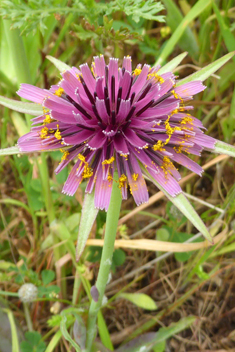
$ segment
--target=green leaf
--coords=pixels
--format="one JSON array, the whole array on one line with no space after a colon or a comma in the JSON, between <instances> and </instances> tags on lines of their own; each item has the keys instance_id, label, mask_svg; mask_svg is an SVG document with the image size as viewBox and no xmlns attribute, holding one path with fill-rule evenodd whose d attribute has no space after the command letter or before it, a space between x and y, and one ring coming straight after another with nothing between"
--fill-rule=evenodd
<instances>
[{"instance_id":1,"label":"green leaf","mask_svg":"<svg viewBox=\"0 0 235 352\"><path fill-rule=\"evenodd\" d=\"M160 75L167 72L172 72L180 63L187 55L189 53L185 52L184 52L173 59L165 65L161 67L158 73Z\"/></svg>"},{"instance_id":2,"label":"green leaf","mask_svg":"<svg viewBox=\"0 0 235 352\"><path fill-rule=\"evenodd\" d=\"M45 285L47 285L53 281L55 277L55 272L51 270L43 270L41 274L43 283Z\"/></svg>"},{"instance_id":3,"label":"green leaf","mask_svg":"<svg viewBox=\"0 0 235 352\"><path fill-rule=\"evenodd\" d=\"M116 249L113 254L113 262L115 266L119 266L123 264L124 264L126 258L126 254L125 253L122 249L118 248L120 249Z\"/></svg>"},{"instance_id":4,"label":"green leaf","mask_svg":"<svg viewBox=\"0 0 235 352\"><path fill-rule=\"evenodd\" d=\"M188 51L190 56L197 60L198 57L199 49L196 36L195 35L192 30L186 22L186 27L184 32L178 42L179 47L184 51ZM167 25L170 27L172 33L178 28L179 24L183 21L184 17L175 2L175 0L163 0L163 4L165 5L167 13L166 18Z\"/></svg>"},{"instance_id":5,"label":"green leaf","mask_svg":"<svg viewBox=\"0 0 235 352\"><path fill-rule=\"evenodd\" d=\"M71 69L71 67L63 62L49 55L46 56L49 61L51 61L60 72L63 72Z\"/></svg>"},{"instance_id":6,"label":"green leaf","mask_svg":"<svg viewBox=\"0 0 235 352\"><path fill-rule=\"evenodd\" d=\"M16 352L20 352L18 336L17 332L17 328L15 322L13 312L9 309L5 308L1 310L6 313L8 317L11 329L12 345L12 351Z\"/></svg>"},{"instance_id":7,"label":"green leaf","mask_svg":"<svg viewBox=\"0 0 235 352\"><path fill-rule=\"evenodd\" d=\"M177 196L173 197L169 194L166 191L148 172L147 174L150 179L167 197L193 224L203 235L203 236L211 242L213 242L212 238L207 229L205 225L190 203L184 195L183 193L178 194ZM146 170L145 168L145 172L146 174Z\"/></svg>"},{"instance_id":8,"label":"green leaf","mask_svg":"<svg viewBox=\"0 0 235 352\"><path fill-rule=\"evenodd\" d=\"M215 149L210 151L213 152L221 154L225 154L230 156L235 157L235 146L233 146L229 144L225 143L221 141L217 141L215 145Z\"/></svg>"},{"instance_id":9,"label":"green leaf","mask_svg":"<svg viewBox=\"0 0 235 352\"><path fill-rule=\"evenodd\" d=\"M99 311L98 316L97 322L99 334L101 340L104 346L110 350L113 351L114 349L110 336L107 326L101 311Z\"/></svg>"},{"instance_id":10,"label":"green leaf","mask_svg":"<svg viewBox=\"0 0 235 352\"><path fill-rule=\"evenodd\" d=\"M76 352L81 352L81 350L79 346L74 341L71 337L67 329L66 322L67 322L67 318L63 310L61 314L62 318L60 325L60 328L64 338L68 341L70 342L71 346L73 346Z\"/></svg>"},{"instance_id":11,"label":"green leaf","mask_svg":"<svg viewBox=\"0 0 235 352\"><path fill-rule=\"evenodd\" d=\"M0 97L0 104L11 109L19 112L36 116L43 114L43 110L41 105L34 103L23 102L11 99L1 96Z\"/></svg>"},{"instance_id":12,"label":"green leaf","mask_svg":"<svg viewBox=\"0 0 235 352\"><path fill-rule=\"evenodd\" d=\"M214 2L213 3L213 9L216 15L220 28L225 44L229 52L230 51L234 51L235 49L235 38L233 34L231 33L230 29L225 22L218 8Z\"/></svg>"},{"instance_id":13,"label":"green leaf","mask_svg":"<svg viewBox=\"0 0 235 352\"><path fill-rule=\"evenodd\" d=\"M207 6L211 5L211 0L200 0L196 2L196 3L191 9L188 13L179 24L171 37L166 44L159 57L156 63L156 65L158 64L162 64L163 61L167 59L167 57L171 54L174 49L176 44L178 43L189 23L190 23L198 16L204 11Z\"/></svg>"},{"instance_id":14,"label":"green leaf","mask_svg":"<svg viewBox=\"0 0 235 352\"><path fill-rule=\"evenodd\" d=\"M98 213L98 209L94 207L94 193L93 191L90 195L88 192L85 196L82 210L81 219L79 227L77 245L76 251L76 255L77 261L79 260L82 253L84 249L89 235L94 222Z\"/></svg>"},{"instance_id":15,"label":"green leaf","mask_svg":"<svg viewBox=\"0 0 235 352\"><path fill-rule=\"evenodd\" d=\"M199 80L204 81L220 68L228 61L234 56L235 52L233 52L226 54L226 55L212 63L208 65L202 69L181 80L176 83L176 86L180 86L181 85L195 80Z\"/></svg>"},{"instance_id":16,"label":"green leaf","mask_svg":"<svg viewBox=\"0 0 235 352\"><path fill-rule=\"evenodd\" d=\"M168 327L160 328L158 332L157 333L157 342L160 343L163 341L164 341L170 337L175 335L183 330L187 328L195 322L196 318L197 317L191 316L190 316L186 318L183 318L179 321L177 323L173 323Z\"/></svg>"},{"instance_id":17,"label":"green leaf","mask_svg":"<svg viewBox=\"0 0 235 352\"><path fill-rule=\"evenodd\" d=\"M5 149L0 149L0 155L12 155L22 153L19 149L18 146L13 146L15 147L3 148Z\"/></svg>"},{"instance_id":18,"label":"green leaf","mask_svg":"<svg viewBox=\"0 0 235 352\"><path fill-rule=\"evenodd\" d=\"M121 293L119 297L125 298L137 306L144 309L149 310L155 310L158 308L156 304L152 298L145 294L141 293Z\"/></svg>"}]
</instances>

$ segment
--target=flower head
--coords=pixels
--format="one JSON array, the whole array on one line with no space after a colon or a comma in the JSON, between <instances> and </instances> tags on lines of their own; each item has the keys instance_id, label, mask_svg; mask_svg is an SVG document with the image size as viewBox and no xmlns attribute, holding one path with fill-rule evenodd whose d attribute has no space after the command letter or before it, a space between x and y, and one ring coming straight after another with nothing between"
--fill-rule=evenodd
<instances>
[{"instance_id":1,"label":"flower head","mask_svg":"<svg viewBox=\"0 0 235 352\"><path fill-rule=\"evenodd\" d=\"M20 298L22 302L31 302L37 298L38 293L38 289L34 284L30 283L25 283L27 284L23 284L18 291L19 297Z\"/></svg>"},{"instance_id":2,"label":"flower head","mask_svg":"<svg viewBox=\"0 0 235 352\"><path fill-rule=\"evenodd\" d=\"M41 124L32 128L30 132L19 139L18 144L19 149L25 152L42 151L59 149L62 153L61 161L55 172L58 173L74 159L75 163L63 188L63 193L73 195L82 181L87 180L86 192L91 193L95 188L95 207L108 210L114 173L117 169L119 186L123 199L127 199L127 188L128 184L137 205L148 201L148 192L144 175L150 175L170 196L175 196L182 191L179 185L180 175L174 163L181 164L197 174L201 174L203 170L200 166L189 158L188 154L200 155L203 148L213 149L216 141L203 133L204 127L200 121L188 113L193 107L185 104L194 95L206 89L201 81L195 81L176 87L176 77L170 72L159 75L160 66L138 65L133 71L131 57L124 57L122 67L118 67L118 59L111 58L107 65L102 56L94 58L91 69L85 63L78 69L74 67L62 73L62 79L56 86L52 86L49 90L42 89L26 84L22 84L18 94L22 97L42 105L44 114L33 119L33 125Z\"/></svg>"}]
</instances>

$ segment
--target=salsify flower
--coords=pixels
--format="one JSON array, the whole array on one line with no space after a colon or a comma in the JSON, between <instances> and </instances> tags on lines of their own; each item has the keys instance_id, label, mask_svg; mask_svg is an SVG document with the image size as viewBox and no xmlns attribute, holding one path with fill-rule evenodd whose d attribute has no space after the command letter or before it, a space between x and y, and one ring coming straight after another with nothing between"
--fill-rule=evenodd
<instances>
[{"instance_id":1,"label":"salsify flower","mask_svg":"<svg viewBox=\"0 0 235 352\"><path fill-rule=\"evenodd\" d=\"M18 95L33 102L42 104L44 114L33 119L33 125L41 124L33 127L29 133L21 137L18 141L18 148L23 152L45 151L59 149L62 153L61 162L54 172L58 173L74 159L75 163L63 188L63 193L73 196L82 181L87 180L86 192L91 193L94 189L95 195L95 207L108 210L113 182L118 182L123 199L127 199L127 191L128 185L137 205L148 201L148 192L144 176L150 176L165 192L174 197L182 191L178 183L181 177L174 163L180 164L200 175L203 170L198 164L189 158L189 154L199 155L204 148L213 150L216 140L204 134L204 128L201 122L189 114L193 107L186 104L193 96L206 88L201 81L195 81L176 87L176 78L172 72L158 73L160 66L138 65L133 71L131 57L124 57L121 68L118 64L118 59L111 58L107 65L103 56L95 57L90 69L87 64L81 65L79 69L74 67L62 73L62 79L56 86L52 86L49 90L38 88L28 84L22 84ZM114 171L118 172L118 181L114 180Z\"/></svg>"}]
</instances>

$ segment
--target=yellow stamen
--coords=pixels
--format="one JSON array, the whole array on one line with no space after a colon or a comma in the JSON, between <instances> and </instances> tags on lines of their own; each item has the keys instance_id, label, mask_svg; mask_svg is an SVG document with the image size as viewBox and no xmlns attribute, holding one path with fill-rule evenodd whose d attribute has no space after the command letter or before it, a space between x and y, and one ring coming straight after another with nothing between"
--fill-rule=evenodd
<instances>
[{"instance_id":1,"label":"yellow stamen","mask_svg":"<svg viewBox=\"0 0 235 352\"><path fill-rule=\"evenodd\" d=\"M149 79L153 78L158 82L160 82L160 84L164 83L165 81L161 76L156 73L150 73L149 75L148 73L147 79Z\"/></svg>"},{"instance_id":2,"label":"yellow stamen","mask_svg":"<svg viewBox=\"0 0 235 352\"><path fill-rule=\"evenodd\" d=\"M44 118L43 123L44 125L47 124L51 123L53 120L49 114L46 114L45 116L45 120Z\"/></svg>"},{"instance_id":3,"label":"yellow stamen","mask_svg":"<svg viewBox=\"0 0 235 352\"><path fill-rule=\"evenodd\" d=\"M59 97L61 97L64 92L64 89L61 87L60 87L54 92L54 96L55 95Z\"/></svg>"},{"instance_id":4,"label":"yellow stamen","mask_svg":"<svg viewBox=\"0 0 235 352\"><path fill-rule=\"evenodd\" d=\"M157 150L162 151L166 150L163 148L165 144L160 140L154 145L153 146L153 150L155 151L159 151Z\"/></svg>"},{"instance_id":5,"label":"yellow stamen","mask_svg":"<svg viewBox=\"0 0 235 352\"><path fill-rule=\"evenodd\" d=\"M139 176L139 174L134 174L136 173L132 174L132 177L133 181L137 181L137 180Z\"/></svg>"},{"instance_id":6,"label":"yellow stamen","mask_svg":"<svg viewBox=\"0 0 235 352\"><path fill-rule=\"evenodd\" d=\"M63 160L67 160L67 158L70 153L68 151L61 149L60 150L63 154L61 158L61 163Z\"/></svg>"},{"instance_id":7,"label":"yellow stamen","mask_svg":"<svg viewBox=\"0 0 235 352\"><path fill-rule=\"evenodd\" d=\"M93 174L93 169L89 167L89 166L88 162L85 161L85 157L81 154L79 154L78 157L79 160L81 160L81 162L79 166L80 168L84 162L84 169L82 174L83 178L90 178Z\"/></svg>"},{"instance_id":8,"label":"yellow stamen","mask_svg":"<svg viewBox=\"0 0 235 352\"><path fill-rule=\"evenodd\" d=\"M126 186L126 183L125 183L127 179L127 177L123 174L122 174L119 179L119 187L120 189L125 186Z\"/></svg>"},{"instance_id":9,"label":"yellow stamen","mask_svg":"<svg viewBox=\"0 0 235 352\"><path fill-rule=\"evenodd\" d=\"M109 159L107 159L102 162L102 165L107 165L108 164L109 165L113 163L115 159L113 156Z\"/></svg>"},{"instance_id":10,"label":"yellow stamen","mask_svg":"<svg viewBox=\"0 0 235 352\"><path fill-rule=\"evenodd\" d=\"M48 133L49 129L47 127L43 127L40 132L40 137L43 139L48 138Z\"/></svg>"},{"instance_id":11,"label":"yellow stamen","mask_svg":"<svg viewBox=\"0 0 235 352\"><path fill-rule=\"evenodd\" d=\"M59 130L59 126L57 123L57 129L54 135L56 139L61 140L62 139L61 132Z\"/></svg>"},{"instance_id":12,"label":"yellow stamen","mask_svg":"<svg viewBox=\"0 0 235 352\"><path fill-rule=\"evenodd\" d=\"M173 89L171 92L176 99L180 99L181 101L182 103L183 101L183 99L179 96L181 95L177 94Z\"/></svg>"},{"instance_id":13,"label":"yellow stamen","mask_svg":"<svg viewBox=\"0 0 235 352\"><path fill-rule=\"evenodd\" d=\"M139 74L143 71L142 70L137 68L133 71L133 75L137 75L135 76L139 75L141 75Z\"/></svg>"}]
</instances>

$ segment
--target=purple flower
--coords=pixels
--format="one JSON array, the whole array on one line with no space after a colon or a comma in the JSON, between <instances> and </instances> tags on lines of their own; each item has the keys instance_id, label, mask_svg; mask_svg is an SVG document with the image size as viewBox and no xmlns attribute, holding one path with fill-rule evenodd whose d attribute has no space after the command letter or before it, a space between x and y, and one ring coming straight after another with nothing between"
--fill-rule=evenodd
<instances>
[{"instance_id":1,"label":"purple flower","mask_svg":"<svg viewBox=\"0 0 235 352\"><path fill-rule=\"evenodd\" d=\"M200 121L187 112L194 107L184 104L195 95L205 89L201 81L195 81L176 87L176 79L173 73L169 72L159 75L160 66L139 65L132 71L131 57L124 57L122 67L118 68L118 59L111 58L106 66L103 56L94 58L91 69L85 63L78 69L74 67L62 73L62 79L56 86L52 86L50 90L42 89L26 84L22 84L18 92L19 96L42 105L44 114L33 119L33 125L41 124L32 128L30 132L18 140L18 146L21 151L26 152L53 150L60 149L63 154L61 161L55 172L58 173L74 159L75 163L63 188L63 193L73 195L82 181L87 180L86 192L91 193L95 188L95 207L107 210L109 205L113 180L115 170L117 170L119 187L122 193L123 200L127 198L127 188L128 184L137 205L148 201L148 191L144 177L149 175L170 195L174 197L182 191L178 183L180 175L173 162L180 164L200 175L203 171L201 167L186 155L190 154L199 155L204 148L213 149L216 141L203 133L204 127Z\"/></svg>"}]
</instances>

